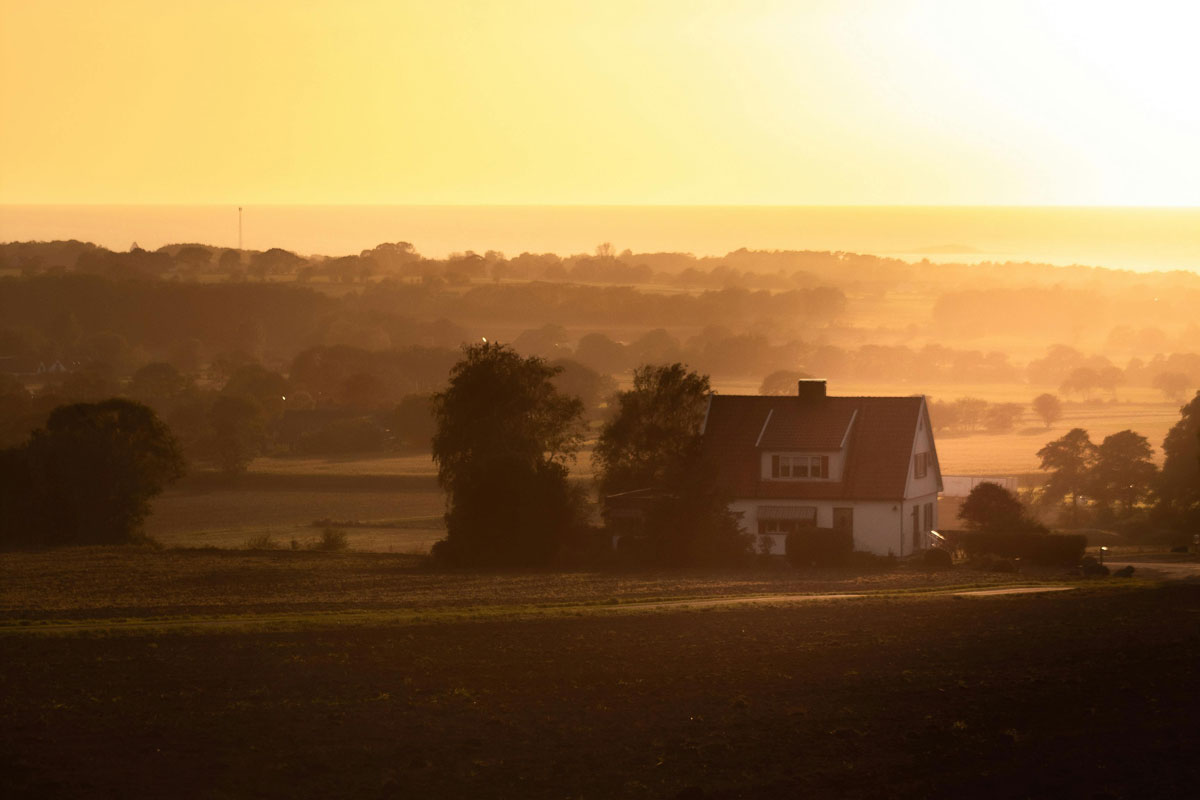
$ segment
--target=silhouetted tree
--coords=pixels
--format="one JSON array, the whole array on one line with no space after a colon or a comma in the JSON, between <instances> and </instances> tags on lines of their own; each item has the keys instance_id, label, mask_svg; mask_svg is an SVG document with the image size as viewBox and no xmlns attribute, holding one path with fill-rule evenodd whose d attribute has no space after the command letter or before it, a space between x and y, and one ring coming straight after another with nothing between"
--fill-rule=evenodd
<instances>
[{"instance_id":1,"label":"silhouetted tree","mask_svg":"<svg viewBox=\"0 0 1200 800\"><path fill-rule=\"evenodd\" d=\"M600 490L605 495L637 489L663 486L686 459L694 455L699 443L700 430L711 389L708 377L689 371L685 365L677 363L663 366L644 365L634 371L633 389L618 393L615 416L603 427L593 455Z\"/></svg>"},{"instance_id":2,"label":"silhouetted tree","mask_svg":"<svg viewBox=\"0 0 1200 800\"><path fill-rule=\"evenodd\" d=\"M231 477L244 473L250 462L261 452L266 439L265 419L261 407L251 398L241 395L221 395L215 398L208 412L208 419L211 432L207 450L222 472Z\"/></svg>"},{"instance_id":3,"label":"silhouetted tree","mask_svg":"<svg viewBox=\"0 0 1200 800\"><path fill-rule=\"evenodd\" d=\"M193 245L188 245L179 249L175 256L175 261L186 269L198 274L211 264L213 252L210 248Z\"/></svg>"},{"instance_id":4,"label":"silhouetted tree","mask_svg":"<svg viewBox=\"0 0 1200 800\"><path fill-rule=\"evenodd\" d=\"M1074 428L1062 437L1047 444L1036 453L1041 459L1040 469L1052 472L1044 485L1044 496L1047 501L1056 502L1070 496L1070 523L1075 524L1078 520L1078 505L1080 497L1084 495L1090 486L1093 466L1096 458L1096 446L1092 443L1086 429Z\"/></svg>"},{"instance_id":5,"label":"silhouetted tree","mask_svg":"<svg viewBox=\"0 0 1200 800\"><path fill-rule=\"evenodd\" d=\"M618 394L616 414L603 428L592 456L602 497L637 489L654 489L659 497L649 508L646 529L648 535L647 556L657 564L672 565L731 563L748 551L749 541L728 509L727 500L717 486L715 466L704 452L700 430L710 392L709 378L688 370L682 363L665 366L643 366L634 371L633 389Z\"/></svg>"},{"instance_id":6,"label":"silhouetted tree","mask_svg":"<svg viewBox=\"0 0 1200 800\"><path fill-rule=\"evenodd\" d=\"M257 363L251 363L236 368L226 382L222 389L223 395L243 397L253 401L269 419L273 419L283 410L290 387L288 380L278 373L269 370Z\"/></svg>"},{"instance_id":7,"label":"silhouetted tree","mask_svg":"<svg viewBox=\"0 0 1200 800\"><path fill-rule=\"evenodd\" d=\"M513 348L519 352L534 356L549 358L569 353L568 343L569 337L566 330L563 326L555 324L548 324L535 330L527 330L521 333L513 343Z\"/></svg>"},{"instance_id":8,"label":"silhouetted tree","mask_svg":"<svg viewBox=\"0 0 1200 800\"><path fill-rule=\"evenodd\" d=\"M1015 494L999 484L986 480L974 486L961 506L958 516L966 524L968 528L987 531L1015 531L1028 527L1025 509Z\"/></svg>"},{"instance_id":9,"label":"silhouetted tree","mask_svg":"<svg viewBox=\"0 0 1200 800\"><path fill-rule=\"evenodd\" d=\"M980 398L970 397L963 397L953 401L959 425L968 430L975 430L983 424L988 407L987 401Z\"/></svg>"},{"instance_id":10,"label":"silhouetted tree","mask_svg":"<svg viewBox=\"0 0 1200 800\"><path fill-rule=\"evenodd\" d=\"M151 498L183 474L184 462L172 434L147 406L123 399L111 399L98 403L84 403L58 407L25 445L5 451L0 457L0 527L0 541L18 545L109 544L137 541Z\"/></svg>"},{"instance_id":11,"label":"silhouetted tree","mask_svg":"<svg viewBox=\"0 0 1200 800\"><path fill-rule=\"evenodd\" d=\"M225 249L221 254L218 261L220 272L232 278L236 275L242 273L242 256L241 251L234 249Z\"/></svg>"},{"instance_id":12,"label":"silhouetted tree","mask_svg":"<svg viewBox=\"0 0 1200 800\"><path fill-rule=\"evenodd\" d=\"M1062 417L1062 404L1058 397L1049 393L1043 393L1034 398L1032 402L1032 406L1035 412L1043 421L1047 429Z\"/></svg>"},{"instance_id":13,"label":"silhouetted tree","mask_svg":"<svg viewBox=\"0 0 1200 800\"><path fill-rule=\"evenodd\" d=\"M1181 526L1200 524L1200 391L1191 401L1181 409L1181 418L1169 431L1163 442L1164 462L1158 483L1159 509Z\"/></svg>"},{"instance_id":14,"label":"silhouetted tree","mask_svg":"<svg viewBox=\"0 0 1200 800\"><path fill-rule=\"evenodd\" d=\"M1188 375L1183 372L1161 372L1155 375L1152 381L1153 387L1161 392L1168 401L1175 402L1180 402L1184 399L1187 389L1192 382Z\"/></svg>"},{"instance_id":15,"label":"silhouetted tree","mask_svg":"<svg viewBox=\"0 0 1200 800\"><path fill-rule=\"evenodd\" d=\"M138 401L157 408L173 400L188 388L189 382L173 365L162 362L152 362L141 367L133 374L129 386L129 393Z\"/></svg>"},{"instance_id":16,"label":"silhouetted tree","mask_svg":"<svg viewBox=\"0 0 1200 800\"><path fill-rule=\"evenodd\" d=\"M556 388L562 395L579 398L583 406L585 414L589 419L598 417L602 407L617 390L617 385L610 375L603 375L577 361L569 359L559 359L550 362L550 366L559 370L553 381Z\"/></svg>"},{"instance_id":17,"label":"silhouetted tree","mask_svg":"<svg viewBox=\"0 0 1200 800\"><path fill-rule=\"evenodd\" d=\"M988 406L984 416L984 426L990 432L997 433L1008 432L1013 429L1024 413L1023 405L1016 403L996 403Z\"/></svg>"},{"instance_id":18,"label":"silhouetted tree","mask_svg":"<svg viewBox=\"0 0 1200 800\"><path fill-rule=\"evenodd\" d=\"M435 557L460 564L528 565L548 563L567 540L576 512L565 463L574 458L580 442L580 400L562 396L551 382L557 371L538 357L523 358L507 346L487 342L464 348L464 357L452 368L448 388L433 397L436 430L432 442L433 457L438 466L438 478L447 495L447 538L434 546Z\"/></svg>"},{"instance_id":19,"label":"silhouetted tree","mask_svg":"<svg viewBox=\"0 0 1200 800\"><path fill-rule=\"evenodd\" d=\"M580 362L602 374L614 374L622 372L627 368L628 362L625 346L600 333L588 333L579 340L574 357Z\"/></svg>"},{"instance_id":20,"label":"silhouetted tree","mask_svg":"<svg viewBox=\"0 0 1200 800\"><path fill-rule=\"evenodd\" d=\"M1085 399L1089 397L1094 390L1101 387L1101 378L1097 371L1089 367L1078 367L1071 370L1059 387L1062 393L1068 395L1077 395Z\"/></svg>"},{"instance_id":21,"label":"silhouetted tree","mask_svg":"<svg viewBox=\"0 0 1200 800\"><path fill-rule=\"evenodd\" d=\"M1128 515L1142 499L1148 495L1158 471L1152 460L1153 448L1145 437L1137 434L1131 430L1125 430L1106 437L1097 448L1092 480L1092 493L1105 508L1119 502L1124 514Z\"/></svg>"}]
</instances>

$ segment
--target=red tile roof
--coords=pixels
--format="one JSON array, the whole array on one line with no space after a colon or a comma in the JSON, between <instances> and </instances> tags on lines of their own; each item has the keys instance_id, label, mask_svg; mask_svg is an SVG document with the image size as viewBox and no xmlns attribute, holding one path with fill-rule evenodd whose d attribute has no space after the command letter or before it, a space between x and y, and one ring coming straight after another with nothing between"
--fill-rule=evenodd
<instances>
[{"instance_id":1,"label":"red tile roof","mask_svg":"<svg viewBox=\"0 0 1200 800\"><path fill-rule=\"evenodd\" d=\"M736 498L895 500L904 496L918 420L924 409L923 397L828 397L812 400L783 396L737 396L713 395L705 425L705 450L717 463L720 482ZM845 438L846 445L844 470L841 481L764 481L761 477L761 454L765 451L819 452L840 450Z\"/></svg>"}]
</instances>

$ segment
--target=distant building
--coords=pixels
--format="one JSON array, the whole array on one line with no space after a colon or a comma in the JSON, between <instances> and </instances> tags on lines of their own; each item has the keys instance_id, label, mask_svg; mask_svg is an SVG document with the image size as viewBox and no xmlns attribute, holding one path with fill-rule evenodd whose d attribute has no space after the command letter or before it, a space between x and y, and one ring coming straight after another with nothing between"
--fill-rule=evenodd
<instances>
[{"instance_id":1,"label":"distant building","mask_svg":"<svg viewBox=\"0 0 1200 800\"><path fill-rule=\"evenodd\" d=\"M61 374L71 371L58 360L43 361L33 357L15 356L0 356L0 373L7 373L16 377L22 377Z\"/></svg>"},{"instance_id":2,"label":"distant building","mask_svg":"<svg viewBox=\"0 0 1200 800\"><path fill-rule=\"evenodd\" d=\"M705 450L717 465L720 484L734 498L730 508L740 516L743 529L757 536L759 545L770 544L773 553L784 554L787 534L809 528L832 528L852 531L855 549L881 554L907 555L930 546L930 532L938 526L937 494L942 490L942 479L925 397L829 397L824 380L801 380L796 397L712 395L703 428Z\"/></svg>"}]
</instances>

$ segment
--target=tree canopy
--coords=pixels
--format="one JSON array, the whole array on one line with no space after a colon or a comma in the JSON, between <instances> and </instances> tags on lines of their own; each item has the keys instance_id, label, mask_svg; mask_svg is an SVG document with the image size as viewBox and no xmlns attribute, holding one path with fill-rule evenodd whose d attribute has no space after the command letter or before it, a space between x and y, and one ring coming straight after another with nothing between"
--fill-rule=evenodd
<instances>
[{"instance_id":1,"label":"tree canopy","mask_svg":"<svg viewBox=\"0 0 1200 800\"><path fill-rule=\"evenodd\" d=\"M992 482L982 482L973 487L960 508L958 516L970 528L984 530L1007 530L1013 528L1024 517L1024 509L1016 495L999 484Z\"/></svg>"},{"instance_id":2,"label":"tree canopy","mask_svg":"<svg viewBox=\"0 0 1200 800\"><path fill-rule=\"evenodd\" d=\"M1032 402L1032 406L1035 412L1043 421L1047 429L1062 417L1062 404L1060 400L1056 395L1048 393L1043 393L1034 398Z\"/></svg>"},{"instance_id":3,"label":"tree canopy","mask_svg":"<svg viewBox=\"0 0 1200 800\"><path fill-rule=\"evenodd\" d=\"M464 348L464 357L452 368L447 389L432 396L436 429L432 439L432 454L438 466L438 480L447 493L447 538L436 547L435 554L455 564L525 565L547 563L564 544L574 518L573 497L567 482L566 464L574 458L581 441L581 401L558 393L551 381L558 371L537 357L524 358L503 344L485 342Z\"/></svg>"},{"instance_id":4,"label":"tree canopy","mask_svg":"<svg viewBox=\"0 0 1200 800\"><path fill-rule=\"evenodd\" d=\"M674 475L696 451L711 388L709 378L688 370L682 363L660 366L644 365L634 370L633 389L618 393L616 413L602 430L593 455L601 492L606 495L630 490L660 486L673 481Z\"/></svg>"},{"instance_id":5,"label":"tree canopy","mask_svg":"<svg viewBox=\"0 0 1200 800\"><path fill-rule=\"evenodd\" d=\"M1106 508L1119 503L1121 512L1127 515L1132 512L1136 505L1149 494L1158 470L1152 460L1153 448L1145 437L1130 430L1124 430L1106 437L1096 449L1096 459L1092 477L1092 492L1097 501Z\"/></svg>"},{"instance_id":6,"label":"tree canopy","mask_svg":"<svg viewBox=\"0 0 1200 800\"><path fill-rule=\"evenodd\" d=\"M711 390L708 377L688 370L682 363L661 366L646 365L635 370L633 389L618 394L616 415L603 427L593 457L602 498L637 489L655 489L658 498L649 508L644 532L647 539L645 557L658 564L728 564L747 551L749 544L727 507L727 500L717 486L715 467L705 455L700 431Z\"/></svg>"},{"instance_id":7,"label":"tree canopy","mask_svg":"<svg viewBox=\"0 0 1200 800\"><path fill-rule=\"evenodd\" d=\"M1161 509L1171 515L1183 520L1200 521L1200 391L1196 396L1181 409L1181 418L1170 430L1163 443L1164 461L1158 485Z\"/></svg>"},{"instance_id":8,"label":"tree canopy","mask_svg":"<svg viewBox=\"0 0 1200 800\"><path fill-rule=\"evenodd\" d=\"M1045 484L1045 500L1054 502L1069 497L1071 502L1071 523L1077 521L1078 503L1081 496L1085 495L1091 484L1092 471L1097 455L1097 450L1085 429L1074 428L1062 437L1046 444L1037 454L1041 460L1041 469L1051 472Z\"/></svg>"},{"instance_id":9,"label":"tree canopy","mask_svg":"<svg viewBox=\"0 0 1200 800\"><path fill-rule=\"evenodd\" d=\"M0 539L17 545L105 544L135 541L140 534L142 522L149 512L149 500L183 474L184 463L173 435L148 407L131 401L116 398L97 403L82 403L58 407L50 415L44 427L34 431L26 445L4 451L0 466L4 473L0 486L0 523L6 527Z\"/></svg>"}]
</instances>

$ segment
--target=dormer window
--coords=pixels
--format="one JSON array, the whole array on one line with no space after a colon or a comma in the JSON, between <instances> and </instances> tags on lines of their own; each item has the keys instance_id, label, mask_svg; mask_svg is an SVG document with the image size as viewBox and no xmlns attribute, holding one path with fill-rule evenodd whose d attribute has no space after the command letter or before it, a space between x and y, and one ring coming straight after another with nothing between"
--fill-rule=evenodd
<instances>
[{"instance_id":1,"label":"dormer window","mask_svg":"<svg viewBox=\"0 0 1200 800\"><path fill-rule=\"evenodd\" d=\"M772 455L771 460L771 477L775 479L827 479L829 475L829 456L817 455Z\"/></svg>"}]
</instances>

